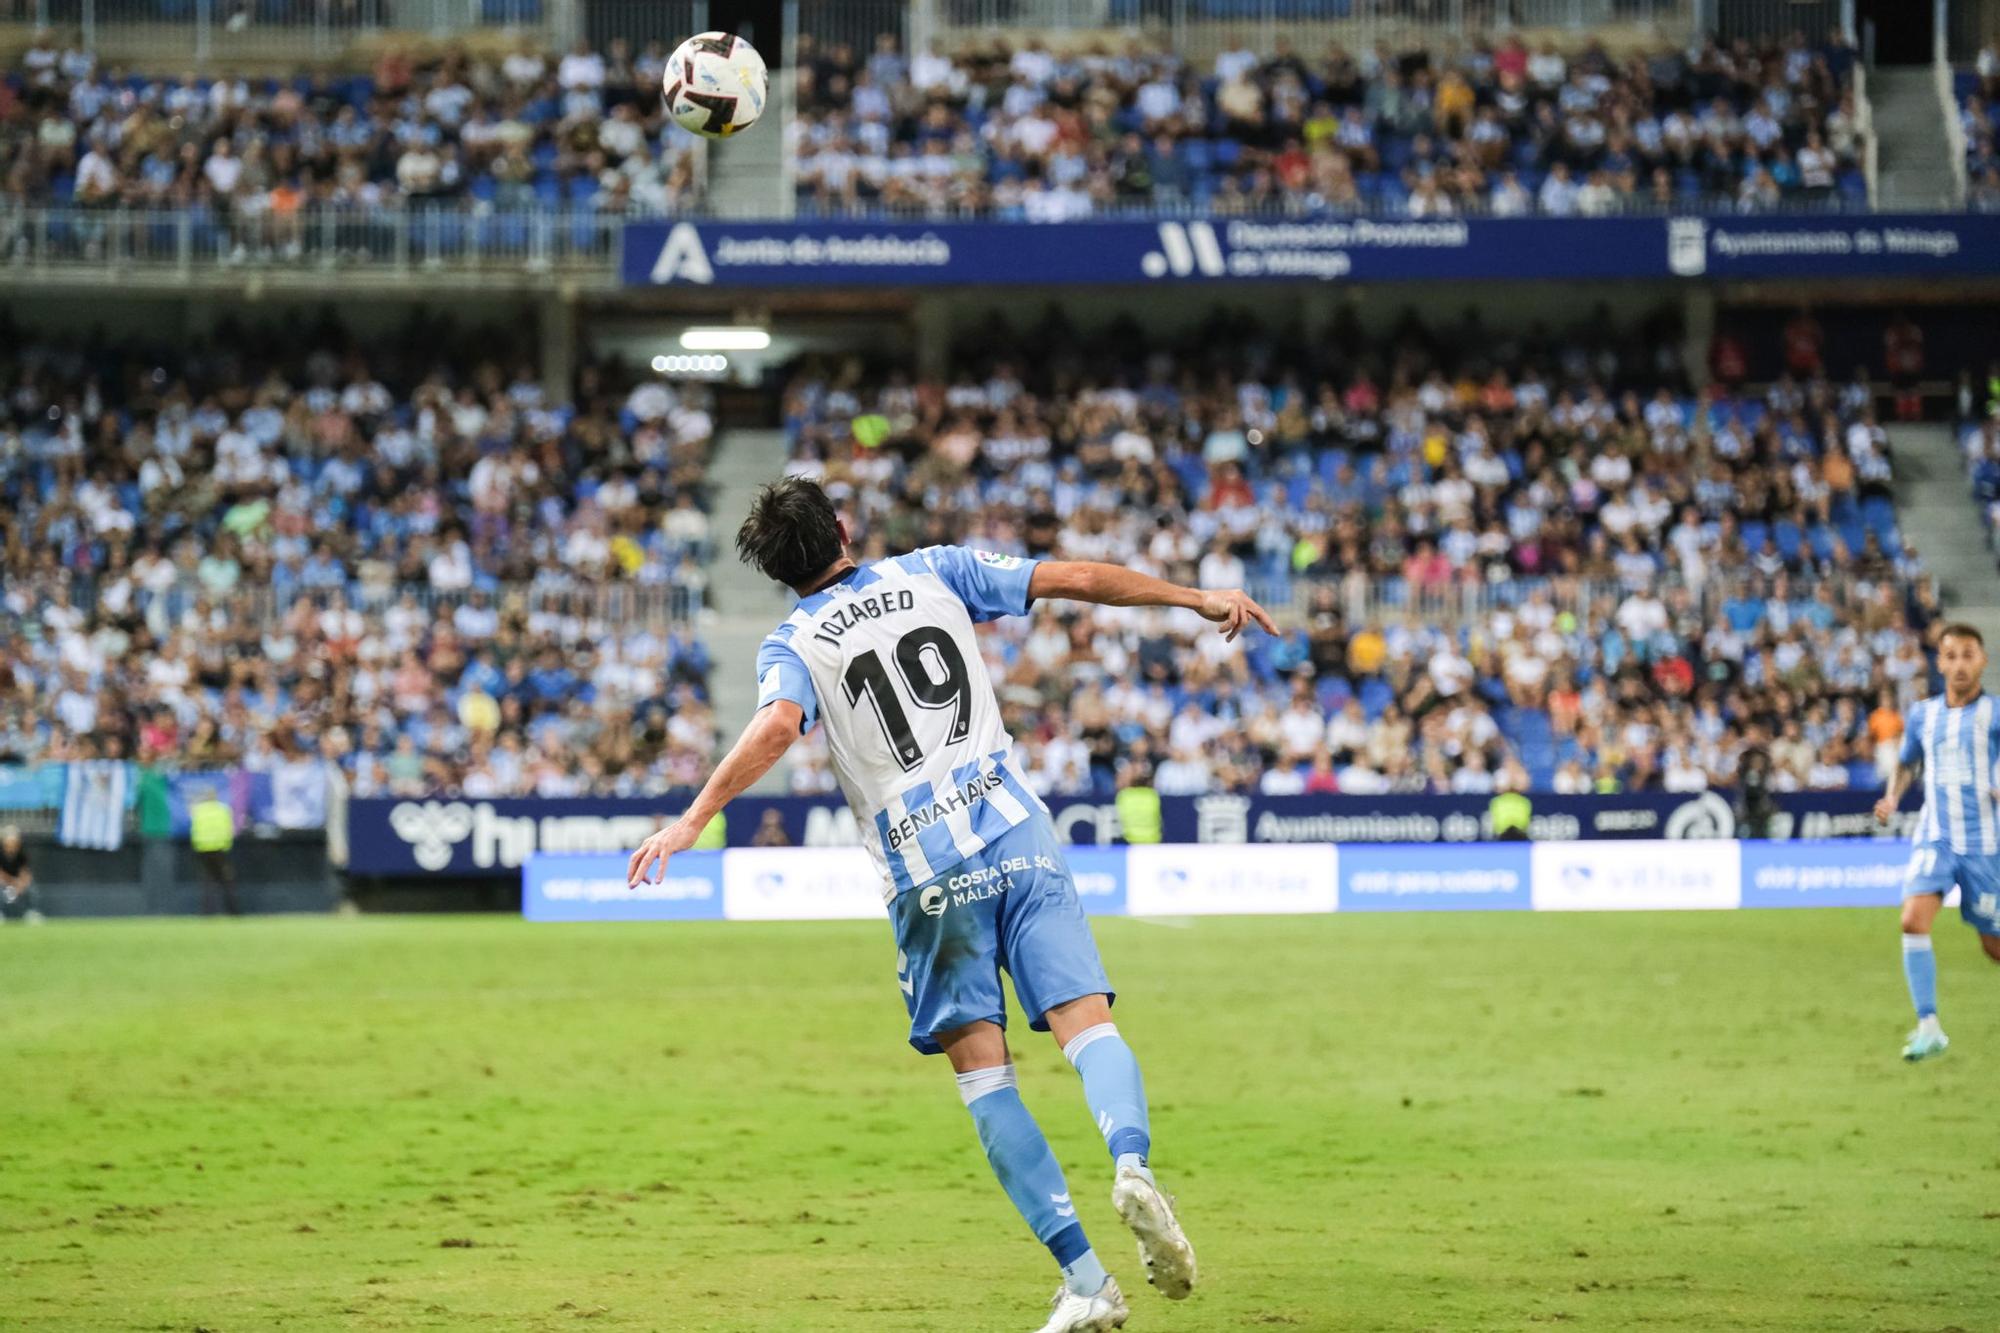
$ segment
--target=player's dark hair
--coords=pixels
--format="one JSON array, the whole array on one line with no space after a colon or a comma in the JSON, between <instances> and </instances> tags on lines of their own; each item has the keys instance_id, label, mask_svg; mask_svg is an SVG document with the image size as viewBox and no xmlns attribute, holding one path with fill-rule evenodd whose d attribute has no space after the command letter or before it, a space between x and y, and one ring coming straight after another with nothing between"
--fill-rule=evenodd
<instances>
[{"instance_id":1,"label":"player's dark hair","mask_svg":"<svg viewBox=\"0 0 2000 1333\"><path fill-rule=\"evenodd\" d=\"M1939 633L1939 642L1948 637L1956 637L1968 640L1984 648L1983 636L1977 628L1965 622L1952 622L1946 624Z\"/></svg>"},{"instance_id":2,"label":"player's dark hair","mask_svg":"<svg viewBox=\"0 0 2000 1333\"><path fill-rule=\"evenodd\" d=\"M836 511L822 488L811 479L793 476L770 483L759 492L737 534L736 546L740 559L779 583L796 589L804 588L842 557L844 548Z\"/></svg>"}]
</instances>

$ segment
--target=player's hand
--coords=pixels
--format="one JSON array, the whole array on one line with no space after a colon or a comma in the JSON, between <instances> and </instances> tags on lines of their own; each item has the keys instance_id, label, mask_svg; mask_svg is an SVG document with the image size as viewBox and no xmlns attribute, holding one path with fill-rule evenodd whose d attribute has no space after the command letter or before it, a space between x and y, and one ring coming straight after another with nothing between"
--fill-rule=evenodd
<instances>
[{"instance_id":1,"label":"player's hand","mask_svg":"<svg viewBox=\"0 0 2000 1333\"><path fill-rule=\"evenodd\" d=\"M628 887L635 887L641 883L658 883L664 880L668 861L672 855L691 848L701 830L690 826L685 819L679 819L654 833L641 844L628 863Z\"/></svg>"},{"instance_id":2,"label":"player's hand","mask_svg":"<svg viewBox=\"0 0 2000 1333\"><path fill-rule=\"evenodd\" d=\"M1254 622L1268 633L1277 634L1277 627L1269 614L1244 591L1237 589L1204 592L1198 611L1206 619L1218 623L1226 640L1232 641L1249 624Z\"/></svg>"},{"instance_id":3,"label":"player's hand","mask_svg":"<svg viewBox=\"0 0 2000 1333\"><path fill-rule=\"evenodd\" d=\"M1892 802L1886 794L1876 802L1873 808L1873 812L1877 821L1886 824L1892 819L1897 810L1897 803Z\"/></svg>"}]
</instances>

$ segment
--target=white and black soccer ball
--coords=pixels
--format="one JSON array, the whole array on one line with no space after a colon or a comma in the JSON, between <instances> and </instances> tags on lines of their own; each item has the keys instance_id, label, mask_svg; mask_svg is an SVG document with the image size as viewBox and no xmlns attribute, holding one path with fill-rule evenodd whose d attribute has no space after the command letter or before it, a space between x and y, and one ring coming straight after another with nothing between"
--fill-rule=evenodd
<instances>
[{"instance_id":1,"label":"white and black soccer ball","mask_svg":"<svg viewBox=\"0 0 2000 1333\"><path fill-rule=\"evenodd\" d=\"M762 57L749 42L722 32L707 32L689 38L675 50L663 75L664 99L668 114L684 128L705 138L724 138L740 133L756 122L764 111L768 93L768 70Z\"/></svg>"}]
</instances>

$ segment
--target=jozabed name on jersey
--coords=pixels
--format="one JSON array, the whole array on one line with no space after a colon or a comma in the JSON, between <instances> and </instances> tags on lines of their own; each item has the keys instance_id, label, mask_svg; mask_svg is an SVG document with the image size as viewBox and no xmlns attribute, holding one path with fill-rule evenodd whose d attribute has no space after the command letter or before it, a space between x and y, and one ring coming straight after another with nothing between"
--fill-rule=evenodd
<instances>
[{"instance_id":1,"label":"jozabed name on jersey","mask_svg":"<svg viewBox=\"0 0 2000 1333\"><path fill-rule=\"evenodd\" d=\"M916 608L916 596L905 587L874 594L856 595L823 611L816 623L813 638L838 647L841 636L856 625L897 613L911 611Z\"/></svg>"}]
</instances>

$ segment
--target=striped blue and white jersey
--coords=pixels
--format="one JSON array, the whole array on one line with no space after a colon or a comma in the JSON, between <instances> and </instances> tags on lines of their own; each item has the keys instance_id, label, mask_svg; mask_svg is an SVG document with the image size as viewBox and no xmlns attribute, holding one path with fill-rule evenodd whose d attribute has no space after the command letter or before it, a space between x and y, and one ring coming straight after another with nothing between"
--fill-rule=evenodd
<instances>
[{"instance_id":1,"label":"striped blue and white jersey","mask_svg":"<svg viewBox=\"0 0 2000 1333\"><path fill-rule=\"evenodd\" d=\"M973 624L1027 612L1034 560L950 546L936 546L857 568L834 585L801 600L790 616L759 645L759 709L781 699L797 703L804 712L802 729L824 726L832 766L885 883L885 901L944 872L1045 808L1021 777L974 631Z\"/></svg>"},{"instance_id":2,"label":"striped blue and white jersey","mask_svg":"<svg viewBox=\"0 0 2000 1333\"><path fill-rule=\"evenodd\" d=\"M1948 846L1953 852L2000 854L2000 817L1995 811L1994 763L2000 759L2000 701L1984 691L1962 707L1949 707L1943 695L1924 698L1912 706L1904 718L1905 728L1899 758L1904 765L1923 759L1924 804L1911 839L1914 844Z\"/></svg>"}]
</instances>

